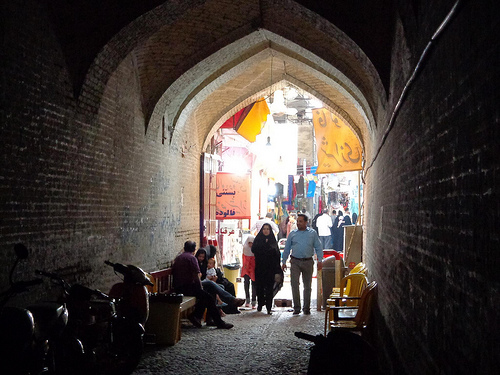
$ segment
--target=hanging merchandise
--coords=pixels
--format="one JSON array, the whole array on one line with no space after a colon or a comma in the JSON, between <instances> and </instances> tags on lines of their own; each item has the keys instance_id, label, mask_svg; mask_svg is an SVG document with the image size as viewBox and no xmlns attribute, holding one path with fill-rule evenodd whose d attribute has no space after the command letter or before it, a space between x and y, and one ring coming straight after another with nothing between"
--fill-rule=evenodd
<instances>
[{"instance_id":1,"label":"hanging merchandise","mask_svg":"<svg viewBox=\"0 0 500 375\"><path fill-rule=\"evenodd\" d=\"M288 182L287 191L288 189L287 199L283 201L283 205L285 204L290 205L294 197L294 190L293 175L288 175Z\"/></svg>"},{"instance_id":2,"label":"hanging merchandise","mask_svg":"<svg viewBox=\"0 0 500 375\"><path fill-rule=\"evenodd\" d=\"M311 198L314 197L316 188L316 182L313 180L312 180L308 182L307 198Z\"/></svg>"},{"instance_id":3,"label":"hanging merchandise","mask_svg":"<svg viewBox=\"0 0 500 375\"><path fill-rule=\"evenodd\" d=\"M297 192L297 196L301 198L304 196L305 185L304 178L302 175L299 178L299 180L296 187Z\"/></svg>"}]
</instances>

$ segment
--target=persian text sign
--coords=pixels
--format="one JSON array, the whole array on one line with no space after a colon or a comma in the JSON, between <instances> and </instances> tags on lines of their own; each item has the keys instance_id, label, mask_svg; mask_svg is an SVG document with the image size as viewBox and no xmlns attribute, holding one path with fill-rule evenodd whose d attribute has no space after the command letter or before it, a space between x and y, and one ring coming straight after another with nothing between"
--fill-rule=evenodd
<instances>
[{"instance_id":1,"label":"persian text sign","mask_svg":"<svg viewBox=\"0 0 500 375\"><path fill-rule=\"evenodd\" d=\"M216 190L216 220L233 219L248 219L251 217L250 206L251 192L250 179L250 175L239 175L228 173L224 173L218 172L216 178L217 185Z\"/></svg>"},{"instance_id":2,"label":"persian text sign","mask_svg":"<svg viewBox=\"0 0 500 375\"><path fill-rule=\"evenodd\" d=\"M360 170L362 169L362 152L359 141L351 129L338 117L326 109L323 108L319 109L313 109L313 121L317 146L318 167L316 173L331 173Z\"/></svg>"}]
</instances>

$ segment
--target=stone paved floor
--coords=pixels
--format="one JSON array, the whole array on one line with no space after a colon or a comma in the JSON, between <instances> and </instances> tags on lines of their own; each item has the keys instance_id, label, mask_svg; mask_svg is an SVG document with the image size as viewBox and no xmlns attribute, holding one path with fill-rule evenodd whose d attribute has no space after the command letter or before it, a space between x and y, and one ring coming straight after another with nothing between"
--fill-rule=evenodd
<instances>
[{"instance_id":1,"label":"stone paved floor","mask_svg":"<svg viewBox=\"0 0 500 375\"><path fill-rule=\"evenodd\" d=\"M182 338L176 345L169 347L146 347L145 354L134 374L223 374L306 374L312 343L294 337L294 331L300 331L314 335L323 333L324 313L316 311L316 284L313 278L312 314L308 316L302 314L295 316L285 307L274 308L275 312L271 316L255 310L243 311L239 314L227 315L224 320L235 325L233 329L221 330L213 327L193 328L188 321L182 330ZM288 279L283 288L275 298L292 298ZM243 285L239 283L237 294L240 297L244 296Z\"/></svg>"}]
</instances>

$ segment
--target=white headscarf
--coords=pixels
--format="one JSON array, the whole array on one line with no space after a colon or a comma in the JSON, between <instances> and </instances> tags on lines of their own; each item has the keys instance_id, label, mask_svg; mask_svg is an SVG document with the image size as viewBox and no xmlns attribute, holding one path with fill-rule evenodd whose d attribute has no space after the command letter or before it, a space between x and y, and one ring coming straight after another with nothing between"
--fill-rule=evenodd
<instances>
[{"instance_id":1,"label":"white headscarf","mask_svg":"<svg viewBox=\"0 0 500 375\"><path fill-rule=\"evenodd\" d=\"M339 216L338 224L338 228L340 228L344 221L344 217L343 216Z\"/></svg>"},{"instance_id":2,"label":"white headscarf","mask_svg":"<svg viewBox=\"0 0 500 375\"><path fill-rule=\"evenodd\" d=\"M248 235L243 246L243 254L247 256L254 256L253 252L251 251L251 247L247 244L250 242L254 243L253 242L255 238L256 237L252 235Z\"/></svg>"}]
</instances>

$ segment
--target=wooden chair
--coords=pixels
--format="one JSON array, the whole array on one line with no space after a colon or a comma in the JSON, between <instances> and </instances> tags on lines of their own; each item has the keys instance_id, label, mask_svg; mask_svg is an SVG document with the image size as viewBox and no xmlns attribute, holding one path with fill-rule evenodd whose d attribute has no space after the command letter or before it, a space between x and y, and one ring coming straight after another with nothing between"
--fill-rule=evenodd
<instances>
[{"instance_id":1,"label":"wooden chair","mask_svg":"<svg viewBox=\"0 0 500 375\"><path fill-rule=\"evenodd\" d=\"M358 331L362 333L366 328L368 326L373 305L376 299L376 295L378 287L377 282L373 281L368 284L368 285L360 297L349 297L350 299L359 300L359 306L332 306L331 310L353 309L357 309L356 316L351 320L333 320L329 322L329 326L330 330L341 330Z\"/></svg>"},{"instance_id":2,"label":"wooden chair","mask_svg":"<svg viewBox=\"0 0 500 375\"><path fill-rule=\"evenodd\" d=\"M359 299L366 287L368 283L366 276L362 273L353 273L343 278L339 290L339 294L332 293L328 299L325 311L324 331L326 336L328 321L334 320L338 320L338 309L333 309L333 307L338 307L342 304L345 306L349 306L353 307L358 305Z\"/></svg>"},{"instance_id":3,"label":"wooden chair","mask_svg":"<svg viewBox=\"0 0 500 375\"><path fill-rule=\"evenodd\" d=\"M151 293L170 293L172 289L172 268L168 268L162 270L151 272L148 276L154 285L151 287L149 287Z\"/></svg>"}]
</instances>

